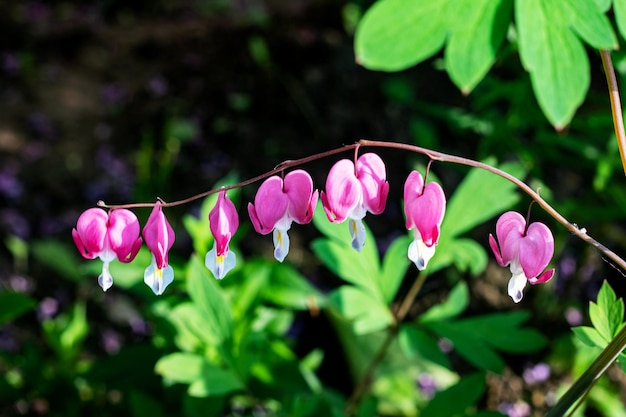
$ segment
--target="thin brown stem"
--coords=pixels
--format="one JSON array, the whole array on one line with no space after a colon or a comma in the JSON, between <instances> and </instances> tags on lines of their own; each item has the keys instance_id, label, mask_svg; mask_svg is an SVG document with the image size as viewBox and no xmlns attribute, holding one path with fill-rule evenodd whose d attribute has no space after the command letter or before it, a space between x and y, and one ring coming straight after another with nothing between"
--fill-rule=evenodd
<instances>
[{"instance_id":1,"label":"thin brown stem","mask_svg":"<svg viewBox=\"0 0 626 417\"><path fill-rule=\"evenodd\" d=\"M616 137L618 144L622 165L626 175L626 133L624 129L620 96L615 72L611 58L610 51L606 50L600 50L600 53L606 76L611 106L612 115Z\"/></svg>"},{"instance_id":2,"label":"thin brown stem","mask_svg":"<svg viewBox=\"0 0 626 417\"><path fill-rule=\"evenodd\" d=\"M358 142L363 146L390 148L398 149L423 154L436 161L452 163L474 167L485 170L506 179L514 184L532 198L547 213L573 234L587 243L593 246L626 272L626 261L587 234L586 228L580 228L576 225L570 222L548 203L535 191L522 181L508 173L490 165L466 158L447 154L412 145L392 142L361 140Z\"/></svg>"}]
</instances>

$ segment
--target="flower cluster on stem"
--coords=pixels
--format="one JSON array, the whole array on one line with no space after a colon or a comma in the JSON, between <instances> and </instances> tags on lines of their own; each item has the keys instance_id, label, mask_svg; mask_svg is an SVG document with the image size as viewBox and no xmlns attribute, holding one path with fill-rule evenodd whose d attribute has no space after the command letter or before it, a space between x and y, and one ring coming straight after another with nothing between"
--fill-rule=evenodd
<instances>
[{"instance_id":1,"label":"flower cluster on stem","mask_svg":"<svg viewBox=\"0 0 626 417\"><path fill-rule=\"evenodd\" d=\"M326 180L325 189L320 193L314 187L312 177L303 169L296 169L283 176L274 175L284 167L238 185L242 186L260 179L264 179L254 198L246 207L255 232L265 235L273 233L274 257L282 263L288 254L290 242L288 232L293 222L304 225L311 221L319 198L329 221L336 223L348 222L352 247L360 252L365 244L365 228L362 221L368 212L377 215L385 210L389 189L385 164L378 154L368 152L353 160L341 159L332 166ZM512 275L507 292L515 302L521 301L526 283L537 284L549 281L554 274L554 269L543 272L550 261L554 251L553 237L547 226L541 223L532 223L527 228L525 219L516 212L506 212L497 220L496 237L489 235L489 243L499 264L510 268ZM76 228L72 232L74 241L81 255L88 259L100 258L103 262L103 269L98 281L103 290L110 288L113 282L108 265L114 260L129 262L134 259L142 243L138 218L126 208L141 205L115 206L110 212L97 208L88 209L79 217ZM417 171L411 171L404 184L404 209L407 230L413 230L413 240L407 249L407 255L420 271L425 269L434 255L439 239L446 208L446 198L442 188L437 182L429 182ZM214 238L214 246L205 254L205 265L217 279L221 279L236 266L237 255L228 247L239 226L239 216L235 204L227 197L227 190L235 186L220 189L216 203L208 217L210 230ZM174 279L174 272L168 261L168 253L175 240L174 232L162 210L169 205L159 200L152 205L152 211L143 231L143 237L152 255L152 263L145 269L144 282L159 296ZM431 151L428 155L434 159L443 160L456 158ZM314 159L309 157L283 165L293 166ZM409 145L393 144L389 146L404 149ZM321 155L327 156L337 152L331 151ZM358 150L358 145L347 148Z\"/></svg>"}]
</instances>

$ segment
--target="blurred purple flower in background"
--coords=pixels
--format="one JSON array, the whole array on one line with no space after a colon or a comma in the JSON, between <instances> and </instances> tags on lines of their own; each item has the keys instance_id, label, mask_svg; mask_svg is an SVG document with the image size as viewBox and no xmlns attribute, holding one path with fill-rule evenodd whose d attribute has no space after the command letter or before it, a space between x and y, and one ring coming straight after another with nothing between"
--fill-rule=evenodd
<instances>
[{"instance_id":1,"label":"blurred purple flower in background","mask_svg":"<svg viewBox=\"0 0 626 417\"><path fill-rule=\"evenodd\" d=\"M510 417L526 417L530 416L532 410L529 404L525 402L521 401L517 401L516 403L512 403L504 402L499 405L498 410L503 413Z\"/></svg>"},{"instance_id":2,"label":"blurred purple flower in background","mask_svg":"<svg viewBox=\"0 0 626 417\"><path fill-rule=\"evenodd\" d=\"M161 75L156 75L151 78L148 83L148 90L153 96L158 97L164 96L169 90L169 84L166 78Z\"/></svg>"},{"instance_id":3,"label":"blurred purple flower in background","mask_svg":"<svg viewBox=\"0 0 626 417\"><path fill-rule=\"evenodd\" d=\"M541 362L533 366L526 368L523 373L523 378L526 383L530 385L545 382L551 376L551 371L549 365L545 363Z\"/></svg>"},{"instance_id":4,"label":"blurred purple flower in background","mask_svg":"<svg viewBox=\"0 0 626 417\"><path fill-rule=\"evenodd\" d=\"M438 388L434 379L430 374L426 373L421 373L418 378L417 384L419 389L426 399L431 399L436 393Z\"/></svg>"}]
</instances>

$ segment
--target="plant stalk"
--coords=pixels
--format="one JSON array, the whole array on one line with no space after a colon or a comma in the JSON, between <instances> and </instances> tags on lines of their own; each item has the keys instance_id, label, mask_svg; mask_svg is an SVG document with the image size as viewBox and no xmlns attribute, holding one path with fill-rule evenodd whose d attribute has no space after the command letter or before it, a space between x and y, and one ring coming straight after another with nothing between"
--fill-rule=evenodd
<instances>
[{"instance_id":1,"label":"plant stalk","mask_svg":"<svg viewBox=\"0 0 626 417\"><path fill-rule=\"evenodd\" d=\"M607 81L607 85L609 90L609 95L611 106L611 110L614 127L622 164L625 173L626 175L626 133L624 127L621 103L617 80L609 50L600 50L600 53Z\"/></svg>"}]
</instances>

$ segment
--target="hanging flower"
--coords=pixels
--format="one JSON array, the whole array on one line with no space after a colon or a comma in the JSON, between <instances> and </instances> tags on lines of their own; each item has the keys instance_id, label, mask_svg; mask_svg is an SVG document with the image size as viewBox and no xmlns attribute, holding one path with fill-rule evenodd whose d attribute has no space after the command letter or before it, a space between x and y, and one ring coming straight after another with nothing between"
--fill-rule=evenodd
<instances>
[{"instance_id":1,"label":"hanging flower","mask_svg":"<svg viewBox=\"0 0 626 417\"><path fill-rule=\"evenodd\" d=\"M352 161L345 159L338 161L331 169L326 180L326 190L321 192L321 200L328 219L332 222L340 223L349 218L349 227L352 238L352 246L360 252L365 242L365 230L362 221L368 211L377 215L384 211L389 188L386 178L385 164L377 154L367 153L359 157L355 165Z\"/></svg>"},{"instance_id":2,"label":"hanging flower","mask_svg":"<svg viewBox=\"0 0 626 417\"><path fill-rule=\"evenodd\" d=\"M257 232L265 235L273 231L273 240L275 249L274 256L279 262L283 261L288 253L290 240L287 232L290 228L293 221L301 224L305 224L311 221L317 203L318 195L317 190L313 191L313 183L309 174L303 170L296 170L287 174L284 180L277 176L270 177L263 182L256 194L254 204L248 203L248 212L253 225Z\"/></svg>"},{"instance_id":3,"label":"hanging flower","mask_svg":"<svg viewBox=\"0 0 626 417\"><path fill-rule=\"evenodd\" d=\"M144 273L144 281L153 291L157 295L161 295L167 286L173 281L174 275L172 267L168 265L168 252L174 243L175 237L174 232L163 213L161 204L158 200L149 217L143 232L143 236L148 247L152 254L152 262L146 269Z\"/></svg>"},{"instance_id":4,"label":"hanging flower","mask_svg":"<svg viewBox=\"0 0 626 417\"><path fill-rule=\"evenodd\" d=\"M102 274L97 279L104 292L112 286L113 280L109 270L109 263L116 259L124 263L130 262L134 259L142 244L139 221L133 212L125 209L114 210L109 213L99 208L91 208L82 213L77 222L77 226L72 231L73 240L82 256L87 259L92 259L99 257L103 262Z\"/></svg>"},{"instance_id":5,"label":"hanging flower","mask_svg":"<svg viewBox=\"0 0 626 417\"><path fill-rule=\"evenodd\" d=\"M412 171L405 182L404 189L404 208L406 219L406 226L408 230L414 229L414 239L408 249L408 258L415 263L419 270L425 269L429 260L434 255L440 232L440 227L446 210L446 200L443 190L439 184L432 182L425 185L421 174L416 171Z\"/></svg>"},{"instance_id":6,"label":"hanging flower","mask_svg":"<svg viewBox=\"0 0 626 417\"><path fill-rule=\"evenodd\" d=\"M215 239L213 248L206 254L205 260L205 264L217 279L221 279L236 265L236 254L228 249L230 240L235 233L238 227L238 215L235 207L231 200L227 197L225 190L221 190L216 204L209 214L210 229Z\"/></svg>"},{"instance_id":7,"label":"hanging flower","mask_svg":"<svg viewBox=\"0 0 626 417\"><path fill-rule=\"evenodd\" d=\"M526 227L526 222L522 215L516 212L510 211L501 215L496 224L496 231L497 241L490 233L489 243L499 265L504 267L509 266L512 276L508 285L508 293L516 303L521 301L527 281L533 284L547 283L554 275L555 269L544 271L553 256L554 250L554 240L550 229L543 223L535 222Z\"/></svg>"}]
</instances>

